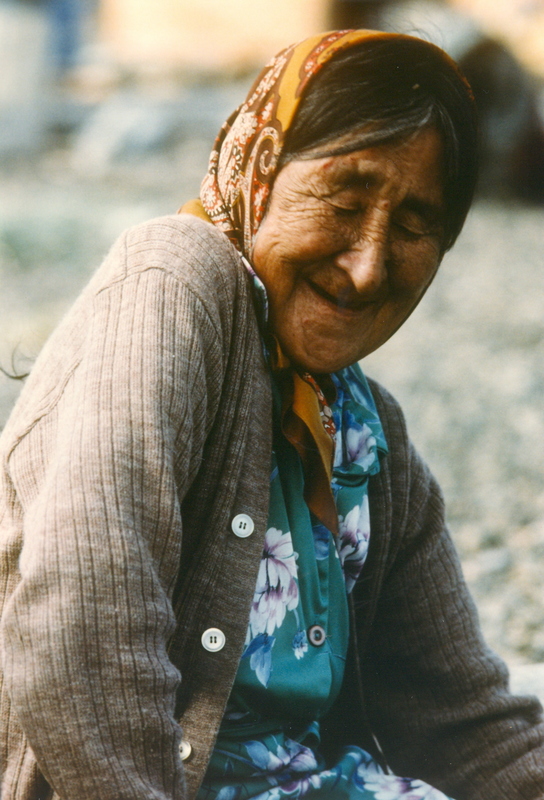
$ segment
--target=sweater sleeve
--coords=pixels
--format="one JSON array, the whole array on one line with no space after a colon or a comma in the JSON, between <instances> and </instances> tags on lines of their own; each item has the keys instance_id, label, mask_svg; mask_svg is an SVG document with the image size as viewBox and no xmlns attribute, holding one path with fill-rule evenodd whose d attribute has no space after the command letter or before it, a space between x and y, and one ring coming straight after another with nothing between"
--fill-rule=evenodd
<instances>
[{"instance_id":1,"label":"sweater sleeve","mask_svg":"<svg viewBox=\"0 0 544 800\"><path fill-rule=\"evenodd\" d=\"M385 493L392 498L392 549L363 668L369 717L389 763L396 774L422 778L457 800L517 800L544 797L544 726L537 698L511 696L508 691L508 675L505 665L483 642L476 610L466 587L456 552L445 526L443 501L438 485L413 448L395 447L391 460L391 482ZM406 440L399 407L389 419L389 441ZM380 480L388 482L387 469Z\"/></svg>"},{"instance_id":2,"label":"sweater sleeve","mask_svg":"<svg viewBox=\"0 0 544 800\"><path fill-rule=\"evenodd\" d=\"M200 464L202 446L213 416L214 401L222 381L224 335L192 289L166 266L172 263L172 248L156 244L127 248L126 239L115 249L115 280L100 288L49 348L50 356L38 366L42 374L68 336L82 339L77 364L63 376L64 384L57 397L50 397L10 457L11 478L24 508L23 544L19 562L20 580L5 609L2 627L5 682L15 714L49 783L63 800L177 800L184 797L183 771L178 749L181 732L174 718L175 694L181 676L168 658L166 647L176 625L170 598L179 567L183 536L180 503ZM45 449L47 455L36 491L31 485L36 479Z\"/></svg>"}]
</instances>

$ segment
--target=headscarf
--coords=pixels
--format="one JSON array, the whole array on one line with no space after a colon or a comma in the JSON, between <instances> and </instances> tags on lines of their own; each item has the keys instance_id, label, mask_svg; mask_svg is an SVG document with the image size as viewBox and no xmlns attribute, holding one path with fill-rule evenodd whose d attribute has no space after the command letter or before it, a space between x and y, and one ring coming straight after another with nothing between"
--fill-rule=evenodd
<instances>
[{"instance_id":1,"label":"headscarf","mask_svg":"<svg viewBox=\"0 0 544 800\"><path fill-rule=\"evenodd\" d=\"M245 258L250 262L255 236L264 217L287 133L295 117L301 98L313 78L334 55L367 40L405 38L401 35L365 30L324 32L286 48L273 58L258 76L245 101L229 118L220 130L210 157L208 171L201 185L200 200L187 203L179 210L202 217L223 231ZM292 368L277 342L271 349L272 367L282 395L282 431L299 453L305 470L305 499L313 514L335 534L338 529L337 513L331 489L332 467L334 448L334 423L331 418L330 404L336 395L333 384Z\"/></svg>"},{"instance_id":2,"label":"headscarf","mask_svg":"<svg viewBox=\"0 0 544 800\"><path fill-rule=\"evenodd\" d=\"M301 98L312 79L335 54L369 39L395 38L400 35L366 30L324 32L290 46L280 52L267 64L255 81L244 103L232 114L221 128L210 157L208 172L201 185L201 208L213 223L224 232L245 257L250 260L254 239L265 214L286 134L294 120ZM181 210L196 212L203 216L202 211L192 205Z\"/></svg>"}]
</instances>

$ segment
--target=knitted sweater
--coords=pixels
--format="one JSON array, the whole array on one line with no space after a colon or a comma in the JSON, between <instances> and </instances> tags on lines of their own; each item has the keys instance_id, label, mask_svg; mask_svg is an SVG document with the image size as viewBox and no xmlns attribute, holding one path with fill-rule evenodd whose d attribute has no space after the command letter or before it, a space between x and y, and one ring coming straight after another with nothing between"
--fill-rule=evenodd
<instances>
[{"instance_id":1,"label":"knitted sweater","mask_svg":"<svg viewBox=\"0 0 544 800\"><path fill-rule=\"evenodd\" d=\"M0 706L0 762L3 800L177 800L194 797L209 758L242 651L267 521L271 434L270 390L246 272L223 234L196 218L176 215L136 227L120 238L76 304L45 346L0 440L0 543L2 686ZM435 482L409 443L400 410L384 389L372 384L390 450L370 488L372 535L368 559L353 595L352 643L343 693L323 724L327 751L347 742L373 749L376 736L394 772L428 780L460 800L544 798L544 729L536 699L509 697L505 667L482 643L475 611L462 580L457 558L444 526L442 499ZM200 642L204 630L219 627L227 639L220 652L207 652ZM255 532L245 539L234 535L230 522L240 512L254 519ZM182 731L192 748L191 758L182 763L178 749Z\"/></svg>"}]
</instances>

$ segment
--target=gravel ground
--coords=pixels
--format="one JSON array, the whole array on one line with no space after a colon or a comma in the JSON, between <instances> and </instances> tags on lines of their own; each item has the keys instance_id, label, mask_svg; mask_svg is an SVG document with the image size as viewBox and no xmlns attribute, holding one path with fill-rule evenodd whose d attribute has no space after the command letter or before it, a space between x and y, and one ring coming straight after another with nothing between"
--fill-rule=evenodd
<instances>
[{"instance_id":1,"label":"gravel ground","mask_svg":"<svg viewBox=\"0 0 544 800\"><path fill-rule=\"evenodd\" d=\"M544 661L544 420L544 274L542 252L543 210L477 203L455 248L445 259L433 286L419 308L389 343L366 360L366 370L384 383L402 401L413 439L437 475L446 496L450 526L464 561L465 573L480 608L484 629L490 644L511 662Z\"/></svg>"},{"instance_id":2,"label":"gravel ground","mask_svg":"<svg viewBox=\"0 0 544 800\"><path fill-rule=\"evenodd\" d=\"M543 209L479 202L475 206L456 248L446 257L438 276L418 310L390 342L364 362L365 371L382 381L402 402L414 441L439 478L447 499L451 529L462 556L467 577L480 609L484 630L491 645L513 665L544 661L544 372L544 266L542 256ZM22 161L3 168L0 195L0 365L24 372L39 351L41 344L122 229L150 217L174 211L182 201L196 194L210 143L189 137L167 155L118 165L97 178L74 166L70 151L53 151L34 161ZM20 385L0 375L0 427L5 421Z\"/></svg>"}]
</instances>

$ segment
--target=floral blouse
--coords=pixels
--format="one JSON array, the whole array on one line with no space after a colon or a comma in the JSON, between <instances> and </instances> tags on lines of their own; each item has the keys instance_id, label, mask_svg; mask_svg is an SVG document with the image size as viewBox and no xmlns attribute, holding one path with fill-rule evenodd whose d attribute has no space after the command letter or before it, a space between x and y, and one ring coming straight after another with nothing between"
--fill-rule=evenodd
<instances>
[{"instance_id":1,"label":"floral blouse","mask_svg":"<svg viewBox=\"0 0 544 800\"><path fill-rule=\"evenodd\" d=\"M381 426L368 385L359 367L355 364L333 376L338 398L331 408L337 432L332 486L338 514L339 532L337 538L312 515L303 499L304 479L300 457L282 433L279 425L281 402L277 388L273 387L274 411L274 447L272 460L269 522L250 617L246 643L231 699L232 704L291 721L294 707L298 717L308 720L324 714L337 695L342 681L349 631L347 596L363 567L368 549L370 530L367 484L369 476L379 471L379 454L387 449Z\"/></svg>"}]
</instances>

